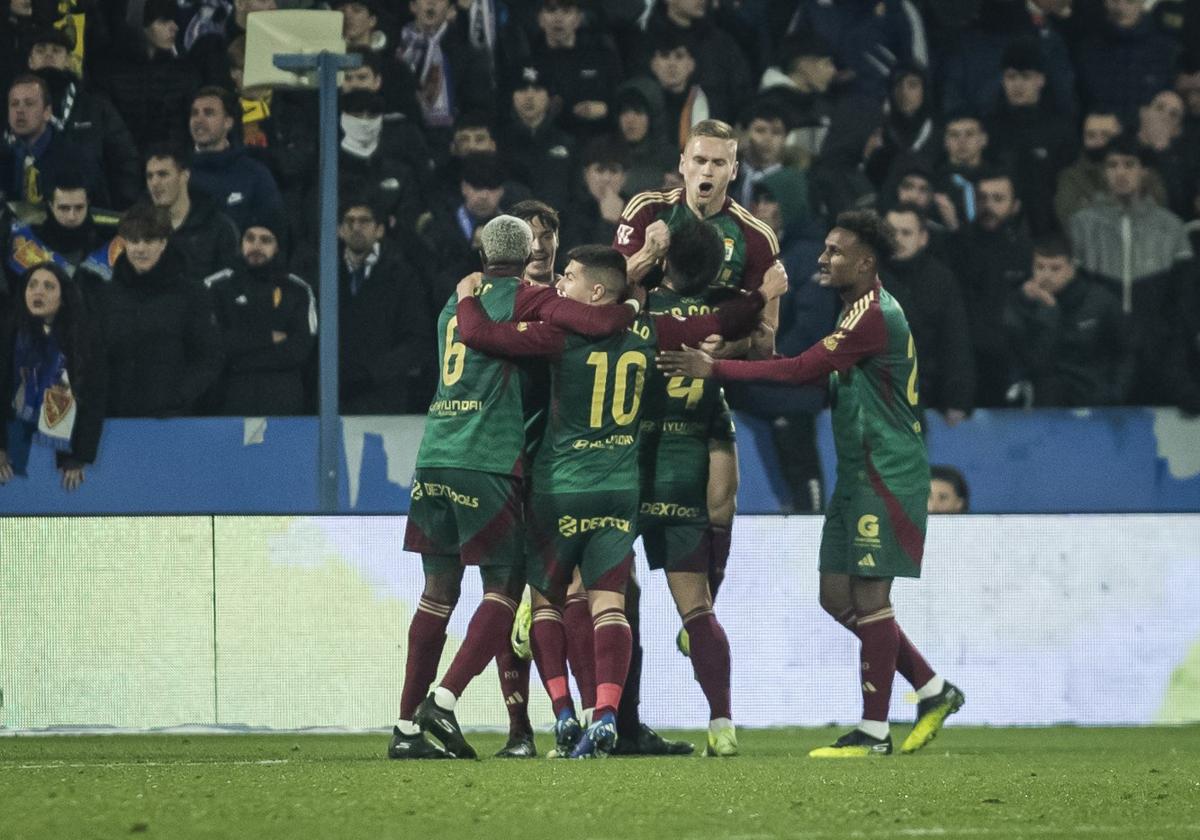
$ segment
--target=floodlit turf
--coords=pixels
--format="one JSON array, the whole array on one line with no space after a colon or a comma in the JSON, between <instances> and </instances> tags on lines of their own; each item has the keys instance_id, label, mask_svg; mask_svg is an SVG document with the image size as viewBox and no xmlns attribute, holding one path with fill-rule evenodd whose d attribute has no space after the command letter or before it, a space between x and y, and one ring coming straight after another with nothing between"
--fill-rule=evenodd
<instances>
[{"instance_id":1,"label":"floodlit turf","mask_svg":"<svg viewBox=\"0 0 1200 840\"><path fill-rule=\"evenodd\" d=\"M390 762L383 758L388 736L196 735L0 738L0 839L143 837L173 838L474 838L534 840L721 838L1070 838L1105 837L1142 840L1200 837L1200 727L1138 729L948 729L920 755L822 762L804 757L808 749L833 741L835 730L773 730L740 732L743 756L732 759L674 758L652 759ZM480 753L489 755L503 743L500 735L471 735ZM551 747L549 736L540 736L539 749Z\"/></svg>"}]
</instances>

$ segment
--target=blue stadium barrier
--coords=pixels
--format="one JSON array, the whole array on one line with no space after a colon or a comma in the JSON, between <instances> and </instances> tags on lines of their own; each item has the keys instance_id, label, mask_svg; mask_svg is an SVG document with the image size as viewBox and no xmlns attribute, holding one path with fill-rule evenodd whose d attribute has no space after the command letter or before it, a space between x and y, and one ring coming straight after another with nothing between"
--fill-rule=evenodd
<instances>
[{"instance_id":1,"label":"blue stadium barrier","mask_svg":"<svg viewBox=\"0 0 1200 840\"><path fill-rule=\"evenodd\" d=\"M1108 409L1102 410L982 411L953 429L931 414L928 434L931 461L958 466L970 482L973 511L984 513L1163 512L1200 511L1200 420L1185 418L1173 409ZM50 451L35 446L27 476L0 488L0 514L42 514L231 513L298 514L318 511L316 468L317 425L315 418L207 418L160 420L119 420L106 423L97 464L87 470L84 485L72 495L61 490ZM407 513L409 484L423 424L422 417L343 417L342 478L339 513ZM742 476L738 510L752 514L778 513L786 496L766 420L739 413L739 448ZM818 442L829 491L835 460L827 417L818 422Z\"/></svg>"}]
</instances>

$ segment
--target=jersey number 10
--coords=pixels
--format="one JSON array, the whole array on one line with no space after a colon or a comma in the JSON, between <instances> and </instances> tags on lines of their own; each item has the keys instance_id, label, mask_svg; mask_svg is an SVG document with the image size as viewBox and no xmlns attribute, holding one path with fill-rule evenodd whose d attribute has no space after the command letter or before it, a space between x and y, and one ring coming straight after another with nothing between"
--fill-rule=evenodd
<instances>
[{"instance_id":1,"label":"jersey number 10","mask_svg":"<svg viewBox=\"0 0 1200 840\"><path fill-rule=\"evenodd\" d=\"M644 353L637 351L626 351L616 361L611 410L612 418L619 427L631 424L638 415L644 383L647 360ZM591 428L601 428L604 421L604 405L609 373L609 359L607 353L596 351L587 356L587 365L595 367L589 424Z\"/></svg>"}]
</instances>

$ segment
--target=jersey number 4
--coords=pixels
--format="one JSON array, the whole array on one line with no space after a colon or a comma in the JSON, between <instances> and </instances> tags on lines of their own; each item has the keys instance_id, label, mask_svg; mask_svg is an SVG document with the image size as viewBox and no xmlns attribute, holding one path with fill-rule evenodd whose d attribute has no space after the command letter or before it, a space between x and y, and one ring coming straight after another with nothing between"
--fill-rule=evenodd
<instances>
[{"instance_id":1,"label":"jersey number 4","mask_svg":"<svg viewBox=\"0 0 1200 840\"><path fill-rule=\"evenodd\" d=\"M630 425L638 415L647 365L646 354L636 351L627 351L618 358L615 367L611 413L613 421L619 426ZM597 351L588 355L587 364L595 368L589 422L590 428L601 428L604 421L604 406L609 374L609 358L606 353Z\"/></svg>"},{"instance_id":2,"label":"jersey number 4","mask_svg":"<svg viewBox=\"0 0 1200 840\"><path fill-rule=\"evenodd\" d=\"M697 378L686 378L682 376L675 376L670 378L667 384L667 393L671 397L685 400L685 409L693 409L700 403L704 392L704 380Z\"/></svg>"}]
</instances>

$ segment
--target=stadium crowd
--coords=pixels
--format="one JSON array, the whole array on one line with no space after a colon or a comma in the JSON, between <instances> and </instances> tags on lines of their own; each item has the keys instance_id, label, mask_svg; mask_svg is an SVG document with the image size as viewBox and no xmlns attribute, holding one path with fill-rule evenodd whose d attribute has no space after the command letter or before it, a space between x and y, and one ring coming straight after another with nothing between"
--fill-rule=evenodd
<instances>
[{"instance_id":1,"label":"stadium crowd","mask_svg":"<svg viewBox=\"0 0 1200 840\"><path fill-rule=\"evenodd\" d=\"M278 415L313 412L316 353L317 102L313 91L244 86L247 14L279 8L332 8L343 12L346 47L364 58L341 82L338 240L341 409L358 414L422 413L437 384L436 315L463 276L479 268L478 237L484 224L518 202L536 198L559 211L558 270L573 245L612 242L627 201L641 191L677 187L680 144L693 124L713 117L738 127L741 162L729 195L775 231L793 289L782 301L776 347L791 356L827 334L838 312L836 295L810 281L830 223L842 211L875 207L893 228L899 246L881 279L907 313L917 347L923 408L960 423L977 407L1157 404L1200 413L1200 2L1193 0L622 0L335 0L0 0L0 80L7 97L6 133L0 151L4 270L0 283L0 380L5 411L15 407L13 370L34 351L22 336L40 316L25 290L52 281L68 304L73 332L51 354L77 376L81 434L93 434L96 416ZM797 509L819 508L812 418L824 398L819 390L729 387L731 404L771 419ZM76 469L96 447L79 444L64 469Z\"/></svg>"}]
</instances>

